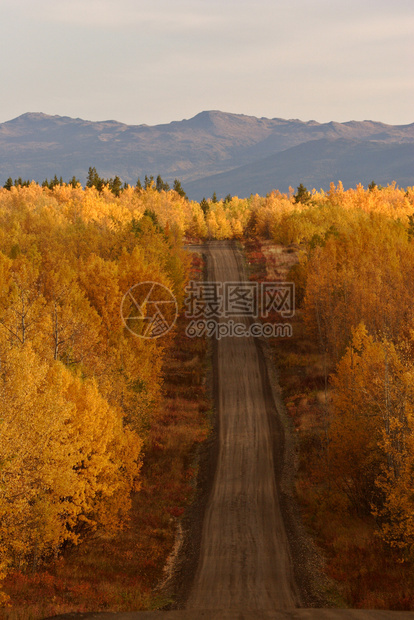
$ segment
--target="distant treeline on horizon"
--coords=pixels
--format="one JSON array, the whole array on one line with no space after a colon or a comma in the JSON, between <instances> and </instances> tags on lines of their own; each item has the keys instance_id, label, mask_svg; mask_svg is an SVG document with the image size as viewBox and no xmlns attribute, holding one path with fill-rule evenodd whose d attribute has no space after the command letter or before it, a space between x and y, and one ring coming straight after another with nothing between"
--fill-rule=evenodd
<instances>
[{"instance_id":1,"label":"distant treeline on horizon","mask_svg":"<svg viewBox=\"0 0 414 620\"><path fill-rule=\"evenodd\" d=\"M89 167L86 179L86 187L95 187L98 191L102 191L103 187L108 186L111 191L118 197L120 192L128 187L129 183L123 183L121 179L118 175L106 179L100 176L95 167ZM171 189L186 198L186 195L179 180L175 179L172 188L158 175L155 181L153 175L145 176L143 185L139 177L135 186L138 189L148 189L153 183L157 191L168 191ZM42 187L52 189L56 186L70 185L76 187L82 184L80 180L74 176L66 183L61 175L59 179L55 173L53 178L49 180L47 178L42 182L38 184ZM27 187L34 181L29 179L23 180L21 176L13 181L12 177L8 177L3 187L8 190L12 187Z\"/></svg>"}]
</instances>

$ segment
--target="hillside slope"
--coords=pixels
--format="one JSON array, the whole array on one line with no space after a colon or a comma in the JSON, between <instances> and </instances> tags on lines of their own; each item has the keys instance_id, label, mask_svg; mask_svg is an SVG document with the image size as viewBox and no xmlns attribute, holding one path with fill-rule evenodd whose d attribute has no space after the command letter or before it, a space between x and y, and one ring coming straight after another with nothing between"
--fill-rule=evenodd
<instances>
[{"instance_id":1,"label":"hillside slope","mask_svg":"<svg viewBox=\"0 0 414 620\"><path fill-rule=\"evenodd\" d=\"M254 192L262 193L274 189L284 189L301 181L313 187L325 186L327 180L339 178L349 185L373 179L384 184L394 180L403 185L414 183L414 171L411 163L410 146L414 145L414 125L393 126L371 121L341 123L259 118L216 111L204 111L190 119L154 126L125 124L115 121L96 122L38 113L28 113L0 125L0 183L10 176L41 180L56 174L67 180L74 175L84 182L89 166L95 166L103 177L119 175L123 181L134 184L138 177L161 174L164 180L171 182L178 177L191 197L197 199L216 191L218 195L233 194L244 196ZM229 177L209 178L230 172ZM367 171L361 171L358 161L363 163Z\"/></svg>"}]
</instances>

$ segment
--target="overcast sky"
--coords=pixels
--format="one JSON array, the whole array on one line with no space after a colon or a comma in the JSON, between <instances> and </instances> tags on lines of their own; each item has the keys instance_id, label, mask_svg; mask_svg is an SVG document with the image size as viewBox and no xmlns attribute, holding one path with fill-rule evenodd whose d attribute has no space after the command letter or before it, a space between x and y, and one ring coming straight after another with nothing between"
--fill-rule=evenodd
<instances>
[{"instance_id":1,"label":"overcast sky","mask_svg":"<svg viewBox=\"0 0 414 620\"><path fill-rule=\"evenodd\" d=\"M372 119L393 124L414 123L414 0L0 0L0 123L26 112L41 112L95 120L115 119L130 124L156 124L189 118L204 110L218 110L264 117L296 118L323 122Z\"/></svg>"}]
</instances>

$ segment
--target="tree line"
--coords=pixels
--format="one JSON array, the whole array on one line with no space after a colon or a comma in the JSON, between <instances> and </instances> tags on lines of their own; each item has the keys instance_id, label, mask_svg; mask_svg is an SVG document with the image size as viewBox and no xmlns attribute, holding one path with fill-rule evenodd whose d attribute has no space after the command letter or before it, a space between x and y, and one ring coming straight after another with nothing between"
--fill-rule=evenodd
<instances>
[{"instance_id":1,"label":"tree line","mask_svg":"<svg viewBox=\"0 0 414 620\"><path fill-rule=\"evenodd\" d=\"M108 187L116 197L124 190L128 188L128 184L122 181L118 175L108 178L101 177L98 173L95 167L89 167L86 179L86 187L94 187L100 192L104 187ZM137 190L145 190L154 185L158 192L164 191L167 192L171 189L183 197L187 197L181 183L178 179L174 179L172 189L167 182L163 181L161 175L157 176L155 182L153 175L145 175L144 184L142 184L140 178L138 178L135 186ZM68 182L64 182L62 176L59 177L55 174L53 178L49 180L46 178L40 185L45 188L52 189L57 186L70 185L74 187L81 184L80 180L74 176ZM33 181L23 179L19 177L13 181L12 177L9 176L2 188L9 190L13 187L28 187Z\"/></svg>"}]
</instances>

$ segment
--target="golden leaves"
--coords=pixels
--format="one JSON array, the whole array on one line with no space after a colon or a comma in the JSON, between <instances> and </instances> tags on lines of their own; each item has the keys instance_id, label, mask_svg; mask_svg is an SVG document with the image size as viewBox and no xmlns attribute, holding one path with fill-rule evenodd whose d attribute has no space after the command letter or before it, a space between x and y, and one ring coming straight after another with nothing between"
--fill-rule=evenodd
<instances>
[{"instance_id":1,"label":"golden leaves","mask_svg":"<svg viewBox=\"0 0 414 620\"><path fill-rule=\"evenodd\" d=\"M139 220L150 197L127 188L118 199L111 193L59 185L52 191L33 184L24 188L0 191L0 568L3 576L8 567L33 564L58 553L63 543L78 544L85 535L100 529L110 533L124 526L128 519L132 492L138 490L143 440L160 397L161 369L164 352L162 345L138 341L126 333L119 313L123 294L142 279L156 279L182 294L187 272L175 219L183 229L189 216L192 224L192 208L180 196L155 197L161 222L171 220L169 232L152 228L141 235L134 234L133 220Z\"/></svg>"}]
</instances>

